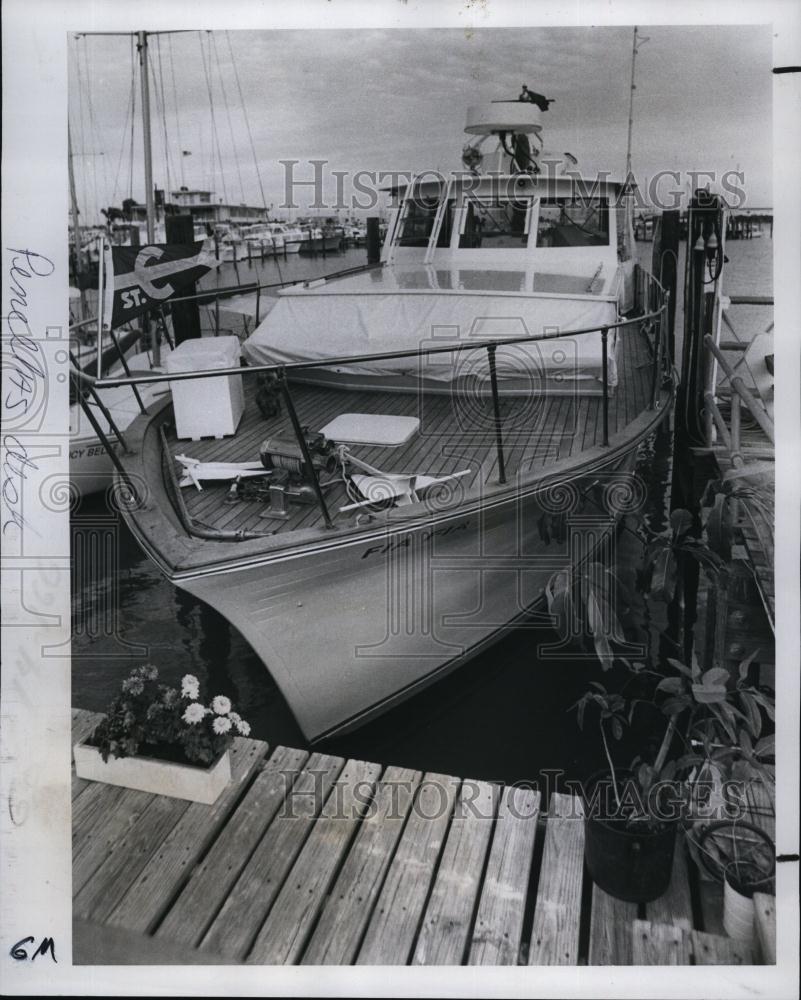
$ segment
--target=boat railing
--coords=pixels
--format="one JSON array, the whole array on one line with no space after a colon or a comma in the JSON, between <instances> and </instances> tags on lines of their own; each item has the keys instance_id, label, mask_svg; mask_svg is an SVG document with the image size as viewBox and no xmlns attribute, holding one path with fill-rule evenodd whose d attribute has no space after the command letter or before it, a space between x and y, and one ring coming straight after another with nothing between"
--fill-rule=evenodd
<instances>
[{"instance_id":1,"label":"boat railing","mask_svg":"<svg viewBox=\"0 0 801 1000\"><path fill-rule=\"evenodd\" d=\"M440 355L459 355L465 352L486 351L490 378L499 483L506 484L506 469L502 415L496 365L497 349L512 346L561 340L597 333L601 334L602 447L610 447L609 423L610 388L609 369L609 336L616 331L627 332L633 327L644 334L651 353L652 377L649 409L657 409L661 381L671 377L672 361L667 357L665 336L669 294L652 274L636 266L637 277L632 314L613 323L526 336L481 340L407 350L340 356L316 360L254 365L184 372L154 373L92 380L95 389L242 375L272 375L284 401L326 528L334 526L293 400L289 380L293 374L356 364L362 365L402 359L422 359ZM133 489L128 478L122 473L124 481ZM122 465L115 461L119 473Z\"/></svg>"}]
</instances>

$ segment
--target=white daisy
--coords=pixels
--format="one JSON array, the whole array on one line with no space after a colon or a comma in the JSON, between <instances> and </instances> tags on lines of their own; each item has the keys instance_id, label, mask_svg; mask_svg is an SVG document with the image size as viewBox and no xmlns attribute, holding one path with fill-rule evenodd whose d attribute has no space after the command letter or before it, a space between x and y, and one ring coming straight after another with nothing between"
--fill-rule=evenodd
<instances>
[{"instance_id":1,"label":"white daisy","mask_svg":"<svg viewBox=\"0 0 801 1000\"><path fill-rule=\"evenodd\" d=\"M226 715L231 711L232 705L230 699L224 696L216 696L212 702L212 708L215 713L219 715Z\"/></svg>"},{"instance_id":2,"label":"white daisy","mask_svg":"<svg viewBox=\"0 0 801 1000\"><path fill-rule=\"evenodd\" d=\"M213 726L214 732L219 735L222 735L230 731L232 725L229 719L222 716L220 716L214 719Z\"/></svg>"},{"instance_id":3,"label":"white daisy","mask_svg":"<svg viewBox=\"0 0 801 1000\"><path fill-rule=\"evenodd\" d=\"M205 716L205 710L203 706L196 702L188 705L183 715L183 720L188 724L195 724L203 720Z\"/></svg>"}]
</instances>

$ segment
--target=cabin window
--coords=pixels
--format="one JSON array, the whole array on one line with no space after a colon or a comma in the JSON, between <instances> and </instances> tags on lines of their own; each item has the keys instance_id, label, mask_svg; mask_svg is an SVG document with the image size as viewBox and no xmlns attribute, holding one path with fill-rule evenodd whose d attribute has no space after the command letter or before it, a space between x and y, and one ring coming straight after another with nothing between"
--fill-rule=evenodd
<instances>
[{"instance_id":1,"label":"cabin window","mask_svg":"<svg viewBox=\"0 0 801 1000\"><path fill-rule=\"evenodd\" d=\"M464 249L524 249L528 242L528 230L527 221L530 203L529 198L520 200L476 198L471 197L467 202L462 220L462 230L460 234L459 248Z\"/></svg>"},{"instance_id":2,"label":"cabin window","mask_svg":"<svg viewBox=\"0 0 801 1000\"><path fill-rule=\"evenodd\" d=\"M401 227L400 235L397 240L397 245L403 247L428 247L437 217L440 205L439 199L433 198L411 198L406 205ZM454 199L448 199L436 243L436 247L449 247L453 220Z\"/></svg>"},{"instance_id":3,"label":"cabin window","mask_svg":"<svg viewBox=\"0 0 801 1000\"><path fill-rule=\"evenodd\" d=\"M541 200L539 208L536 243L537 247L564 247L609 246L609 215L607 199L586 199L550 198Z\"/></svg>"}]
</instances>

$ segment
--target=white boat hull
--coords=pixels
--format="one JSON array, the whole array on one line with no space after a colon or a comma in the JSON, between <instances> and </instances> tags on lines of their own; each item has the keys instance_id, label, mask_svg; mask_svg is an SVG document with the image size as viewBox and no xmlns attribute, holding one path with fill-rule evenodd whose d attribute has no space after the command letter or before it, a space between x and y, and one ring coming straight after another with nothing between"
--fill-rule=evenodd
<instances>
[{"instance_id":1,"label":"white boat hull","mask_svg":"<svg viewBox=\"0 0 801 1000\"><path fill-rule=\"evenodd\" d=\"M581 499L582 491L607 474L596 470L571 483L555 485L544 504L542 491L521 500L509 496L480 512L453 514L410 529L395 528L369 542L341 540L294 557L174 581L215 608L238 629L267 666L307 738L313 739L360 725L461 664L532 612L553 573L589 556L613 531L614 517ZM566 498L576 511L591 518L589 534L572 532L561 543L541 537L542 512ZM618 462L615 476L634 463L633 449ZM534 618L540 626L546 621L541 613ZM533 646L532 667L539 657Z\"/></svg>"}]
</instances>

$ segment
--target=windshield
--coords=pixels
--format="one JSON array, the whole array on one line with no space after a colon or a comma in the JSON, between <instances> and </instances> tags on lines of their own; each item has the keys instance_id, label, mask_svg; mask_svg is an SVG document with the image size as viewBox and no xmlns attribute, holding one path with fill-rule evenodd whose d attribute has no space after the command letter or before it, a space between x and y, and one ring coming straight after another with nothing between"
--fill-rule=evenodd
<instances>
[{"instance_id":1,"label":"windshield","mask_svg":"<svg viewBox=\"0 0 801 1000\"><path fill-rule=\"evenodd\" d=\"M481 198L470 197L459 242L459 247L471 249L510 248L520 249L526 247L528 239L527 218L530 201L525 199L518 200Z\"/></svg>"},{"instance_id":2,"label":"windshield","mask_svg":"<svg viewBox=\"0 0 801 1000\"><path fill-rule=\"evenodd\" d=\"M607 199L589 199L551 198L541 200L538 219L536 245L542 247L609 246L609 222Z\"/></svg>"}]
</instances>

